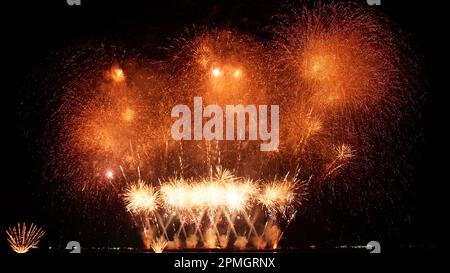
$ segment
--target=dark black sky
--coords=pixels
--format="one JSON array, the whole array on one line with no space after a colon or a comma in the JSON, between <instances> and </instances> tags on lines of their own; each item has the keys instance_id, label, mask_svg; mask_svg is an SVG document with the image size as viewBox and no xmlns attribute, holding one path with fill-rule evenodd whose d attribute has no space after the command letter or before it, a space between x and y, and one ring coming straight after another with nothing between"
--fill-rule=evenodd
<instances>
[{"instance_id":1,"label":"dark black sky","mask_svg":"<svg viewBox=\"0 0 450 273\"><path fill-rule=\"evenodd\" d=\"M0 191L1 208L0 227L0 250L6 246L3 234L4 229L20 220L32 221L45 225L54 224L46 195L39 184L40 174L36 169L40 161L34 154L28 139L24 137L17 113L20 102L24 99L23 85L28 75L50 55L62 50L68 46L94 38L112 41L127 41L127 45L150 57L158 58L158 48L165 45L168 37L174 37L186 27L194 25L209 25L233 27L263 37L262 26L266 26L271 18L283 6L280 1L225 0L221 1L177 1L173 0L157 1L106 1L81 0L82 6L69 7L65 1L36 1L2 4L2 13L9 15L2 18L3 69L2 76L2 145L2 184ZM445 131L447 124L447 108L444 97L449 85L443 85L442 76L446 69L438 64L449 54L440 43L445 33L440 21L444 21L439 12L445 9L438 4L431 4L427 1L416 1L381 0L382 4L378 9L408 35L420 57L428 85L425 104L422 109L424 132L424 146L419 146L415 166L415 180L410 182L414 191L411 196L415 211L411 225L399 227L402 232L398 239L401 243L436 245L448 242L450 227L445 218L448 214L448 196L449 190L447 170L448 144ZM74 212L72 220L57 220L59 224L71 225L73 230L80 225L79 216ZM67 233L50 239L65 243ZM107 240L104 232L92 230L102 240ZM125 231L132 241L136 239L132 231Z\"/></svg>"}]
</instances>

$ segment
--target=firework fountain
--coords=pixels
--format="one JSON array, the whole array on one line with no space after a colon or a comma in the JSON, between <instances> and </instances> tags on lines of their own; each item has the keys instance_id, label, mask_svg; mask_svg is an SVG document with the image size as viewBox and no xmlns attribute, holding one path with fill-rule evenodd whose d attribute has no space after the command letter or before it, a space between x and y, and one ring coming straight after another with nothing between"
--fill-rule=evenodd
<instances>
[{"instance_id":1,"label":"firework fountain","mask_svg":"<svg viewBox=\"0 0 450 273\"><path fill-rule=\"evenodd\" d=\"M277 248L281 235L277 225L283 220L288 223L295 214L297 206L303 200L301 194L305 194L304 184L286 178L268 183L259 183L249 179L238 178L228 171L218 167L212 177L190 179L178 178L162 181L159 191L141 181L136 185L131 183L124 196L128 211L141 220L143 228L142 235L147 242L154 242L153 237L159 238L156 245L161 246L162 242L166 242L168 247L173 249L202 247L207 248L225 248L233 246L239 249L245 249L250 238L254 243L254 248L263 249L269 243L270 247Z\"/></svg>"},{"instance_id":2,"label":"firework fountain","mask_svg":"<svg viewBox=\"0 0 450 273\"><path fill-rule=\"evenodd\" d=\"M6 230L7 235L7 239L9 243L12 250L17 253L24 253L28 252L31 248L36 246L44 235L45 231L33 224L31 224L28 228L24 222L21 226L20 222L16 227L11 227Z\"/></svg>"}]
</instances>

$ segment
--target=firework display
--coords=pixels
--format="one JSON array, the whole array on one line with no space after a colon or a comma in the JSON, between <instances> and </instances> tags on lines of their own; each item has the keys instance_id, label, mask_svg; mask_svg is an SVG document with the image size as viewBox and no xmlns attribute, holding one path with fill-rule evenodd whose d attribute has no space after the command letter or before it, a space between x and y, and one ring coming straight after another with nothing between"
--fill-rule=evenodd
<instances>
[{"instance_id":1,"label":"firework display","mask_svg":"<svg viewBox=\"0 0 450 273\"><path fill-rule=\"evenodd\" d=\"M414 111L416 86L413 77L405 71L415 66L402 39L383 17L358 4L318 4L290 9L287 14L276 16L268 29L270 36L260 39L231 28L191 27L176 38L171 39L162 51L163 60L148 59L137 53L103 45L89 45L84 48L70 51L68 59L63 59L65 75L49 76L42 89L51 94L40 111L48 111L46 125L38 141L45 162L44 173L46 178L58 186L58 196L68 196L72 199L87 199L90 207L119 204L128 217L126 224L139 230L142 243L139 247L159 253L169 250L200 249L261 250L282 248L291 222L300 215L305 215L324 228L338 225L320 218L320 212L345 211L346 215L366 214L374 200L395 200L390 191L403 185L393 182L401 156L396 159L405 135L400 129L404 118ZM239 137L229 140L208 139L176 140L171 137L171 110L176 105L192 105L194 97L201 97L205 104L224 109L228 105L279 105L279 145L272 151L261 151L260 146L265 140L252 138L251 117L244 118L245 130L232 129ZM13 251L23 253L38 243L44 232L33 225L28 229L20 224L6 232ZM208 122L208 117L200 116L201 122ZM218 130L218 123L210 127Z\"/></svg>"}]
</instances>

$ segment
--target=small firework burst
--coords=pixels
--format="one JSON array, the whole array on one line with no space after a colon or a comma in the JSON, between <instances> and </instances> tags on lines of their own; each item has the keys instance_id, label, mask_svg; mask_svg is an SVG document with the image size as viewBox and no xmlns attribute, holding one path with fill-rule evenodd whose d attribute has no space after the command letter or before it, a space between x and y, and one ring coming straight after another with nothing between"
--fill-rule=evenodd
<instances>
[{"instance_id":1,"label":"small firework burst","mask_svg":"<svg viewBox=\"0 0 450 273\"><path fill-rule=\"evenodd\" d=\"M25 253L29 251L29 249L37 245L42 237L44 236L45 232L42 228L38 227L32 223L28 229L25 223L22 224L18 223L17 226L9 227L6 231L7 235L7 239L9 243L12 250L17 253Z\"/></svg>"},{"instance_id":2,"label":"small firework burst","mask_svg":"<svg viewBox=\"0 0 450 273\"><path fill-rule=\"evenodd\" d=\"M142 213L145 214L150 214L158 208L157 203L157 193L151 185L146 185L143 181L139 180L136 184L131 185L126 191L123 198L126 203L126 209L130 212L136 214Z\"/></svg>"},{"instance_id":3,"label":"small firework burst","mask_svg":"<svg viewBox=\"0 0 450 273\"><path fill-rule=\"evenodd\" d=\"M302 198L298 198L296 195L299 184L297 181L293 180L288 180L286 176L286 178L282 180L276 180L263 187L262 193L258 197L259 202L265 206L268 209L269 213L277 212L283 214L281 215L286 216L286 214L291 208L304 201L303 196L304 192L302 192ZM305 184L301 183L300 184L302 186Z\"/></svg>"}]
</instances>

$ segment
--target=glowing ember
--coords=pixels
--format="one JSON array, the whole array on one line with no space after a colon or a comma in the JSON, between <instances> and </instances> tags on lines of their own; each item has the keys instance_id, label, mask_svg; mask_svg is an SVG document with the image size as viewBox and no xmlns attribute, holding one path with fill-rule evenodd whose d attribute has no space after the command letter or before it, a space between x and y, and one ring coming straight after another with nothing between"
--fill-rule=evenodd
<instances>
[{"instance_id":1,"label":"glowing ember","mask_svg":"<svg viewBox=\"0 0 450 273\"><path fill-rule=\"evenodd\" d=\"M213 78L214 77L218 77L222 75L222 71L218 68L214 68L211 73L212 73Z\"/></svg>"},{"instance_id":2,"label":"glowing ember","mask_svg":"<svg viewBox=\"0 0 450 273\"><path fill-rule=\"evenodd\" d=\"M113 81L119 83L124 81L125 79L125 75L122 69L117 67L114 68L113 67L110 74Z\"/></svg>"},{"instance_id":3,"label":"glowing ember","mask_svg":"<svg viewBox=\"0 0 450 273\"><path fill-rule=\"evenodd\" d=\"M135 113L133 109L128 108L124 111L123 115L123 119L128 122L132 121L134 117Z\"/></svg>"},{"instance_id":4,"label":"glowing ember","mask_svg":"<svg viewBox=\"0 0 450 273\"><path fill-rule=\"evenodd\" d=\"M110 180L114 178L114 174L112 170L108 169L110 170L107 170L105 174L106 178Z\"/></svg>"}]
</instances>

